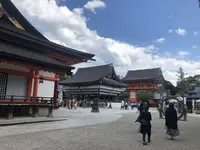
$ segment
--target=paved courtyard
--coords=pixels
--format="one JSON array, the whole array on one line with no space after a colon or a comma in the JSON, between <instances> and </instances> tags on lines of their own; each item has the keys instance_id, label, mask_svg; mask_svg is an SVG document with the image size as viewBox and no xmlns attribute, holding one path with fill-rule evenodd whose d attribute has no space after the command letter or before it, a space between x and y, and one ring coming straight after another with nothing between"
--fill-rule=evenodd
<instances>
[{"instance_id":1,"label":"paved courtyard","mask_svg":"<svg viewBox=\"0 0 200 150\"><path fill-rule=\"evenodd\" d=\"M158 114L154 112L152 113L153 117L152 128L152 143L147 146L143 146L141 140L141 136L138 132L138 128L139 124L135 124L134 122L138 114L134 112L129 111L123 112L116 110L105 110L98 114L93 114L89 113L89 110L71 112L68 122L67 121L55 123L46 123L26 125L20 125L8 127L0 127L0 150L53 150L120 150L141 150L145 149L152 150L199 150L200 146L199 142L200 140L200 132L199 127L200 117L193 116L189 116L187 122L179 122L180 129L181 135L174 141L169 140L165 134L164 120L158 119ZM90 123L83 123L88 122Z\"/></svg>"}]
</instances>

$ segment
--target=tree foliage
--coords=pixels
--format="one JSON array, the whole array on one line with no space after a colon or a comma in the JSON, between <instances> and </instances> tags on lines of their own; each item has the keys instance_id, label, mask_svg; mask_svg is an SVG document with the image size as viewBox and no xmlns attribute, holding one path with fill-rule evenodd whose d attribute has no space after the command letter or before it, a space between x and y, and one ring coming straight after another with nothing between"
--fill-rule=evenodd
<instances>
[{"instance_id":1,"label":"tree foliage","mask_svg":"<svg viewBox=\"0 0 200 150\"><path fill-rule=\"evenodd\" d=\"M182 67L180 67L177 72L178 80L178 82L180 82L185 79L185 77L186 73L184 71Z\"/></svg>"},{"instance_id":2,"label":"tree foliage","mask_svg":"<svg viewBox=\"0 0 200 150\"><path fill-rule=\"evenodd\" d=\"M180 96L184 96L184 94L188 91L187 87L186 78L185 77L186 73L184 71L182 67L181 66L177 72L178 79L176 89L177 87L177 90L180 95Z\"/></svg>"},{"instance_id":3,"label":"tree foliage","mask_svg":"<svg viewBox=\"0 0 200 150\"><path fill-rule=\"evenodd\" d=\"M154 98L154 94L151 92L142 91L138 92L136 96L140 101L145 102L146 102L151 99Z\"/></svg>"},{"instance_id":4,"label":"tree foliage","mask_svg":"<svg viewBox=\"0 0 200 150\"><path fill-rule=\"evenodd\" d=\"M194 90L195 87L200 87L200 75L191 76L187 77L185 77L186 74L182 68L179 68L178 72L177 73L178 79L176 88L178 92L181 96L185 95L183 94L189 91Z\"/></svg>"},{"instance_id":5,"label":"tree foliage","mask_svg":"<svg viewBox=\"0 0 200 150\"><path fill-rule=\"evenodd\" d=\"M176 95L178 91L176 87L169 81L165 81L164 85L164 89L167 90L169 90L171 96L172 95Z\"/></svg>"}]
</instances>

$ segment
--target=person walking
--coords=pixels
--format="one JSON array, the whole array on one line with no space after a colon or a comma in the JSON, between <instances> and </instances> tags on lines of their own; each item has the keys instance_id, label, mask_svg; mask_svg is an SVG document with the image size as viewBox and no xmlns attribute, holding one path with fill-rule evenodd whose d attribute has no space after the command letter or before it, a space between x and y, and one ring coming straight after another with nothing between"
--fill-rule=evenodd
<instances>
[{"instance_id":1,"label":"person walking","mask_svg":"<svg viewBox=\"0 0 200 150\"><path fill-rule=\"evenodd\" d=\"M128 102L126 100L125 105L125 110L128 110Z\"/></svg>"},{"instance_id":2,"label":"person walking","mask_svg":"<svg viewBox=\"0 0 200 150\"><path fill-rule=\"evenodd\" d=\"M146 135L148 135L148 143L152 142L151 141L151 119L152 121L151 113L147 110L149 110L149 107L146 105L144 105L139 117L135 122L139 122L141 124L140 127L140 132L142 135L143 145L147 145L146 139Z\"/></svg>"},{"instance_id":3,"label":"person walking","mask_svg":"<svg viewBox=\"0 0 200 150\"><path fill-rule=\"evenodd\" d=\"M72 99L71 104L71 109L73 109L74 103L74 101L76 100Z\"/></svg>"},{"instance_id":4,"label":"person walking","mask_svg":"<svg viewBox=\"0 0 200 150\"><path fill-rule=\"evenodd\" d=\"M71 109L71 105L72 101L71 98L68 102L68 108Z\"/></svg>"},{"instance_id":5,"label":"person walking","mask_svg":"<svg viewBox=\"0 0 200 150\"><path fill-rule=\"evenodd\" d=\"M170 136L173 141L175 139L173 138L177 136L181 133L179 133L178 125L178 121L177 112L175 108L174 109L174 105L175 104L171 103L170 102L169 107L165 112L165 123L167 130L166 134Z\"/></svg>"},{"instance_id":6,"label":"person walking","mask_svg":"<svg viewBox=\"0 0 200 150\"><path fill-rule=\"evenodd\" d=\"M76 111L77 105L78 101L77 103L76 99L73 103L74 103L74 108Z\"/></svg>"},{"instance_id":7,"label":"person walking","mask_svg":"<svg viewBox=\"0 0 200 150\"><path fill-rule=\"evenodd\" d=\"M135 103L131 102L131 107L132 111L134 108L134 104Z\"/></svg>"},{"instance_id":8,"label":"person walking","mask_svg":"<svg viewBox=\"0 0 200 150\"><path fill-rule=\"evenodd\" d=\"M112 104L110 100L109 105L109 107L107 108L112 109Z\"/></svg>"},{"instance_id":9,"label":"person walking","mask_svg":"<svg viewBox=\"0 0 200 150\"><path fill-rule=\"evenodd\" d=\"M108 108L108 102L106 100L105 104L105 108Z\"/></svg>"},{"instance_id":10,"label":"person walking","mask_svg":"<svg viewBox=\"0 0 200 150\"><path fill-rule=\"evenodd\" d=\"M124 101L122 99L121 104L121 109L124 109Z\"/></svg>"}]
</instances>

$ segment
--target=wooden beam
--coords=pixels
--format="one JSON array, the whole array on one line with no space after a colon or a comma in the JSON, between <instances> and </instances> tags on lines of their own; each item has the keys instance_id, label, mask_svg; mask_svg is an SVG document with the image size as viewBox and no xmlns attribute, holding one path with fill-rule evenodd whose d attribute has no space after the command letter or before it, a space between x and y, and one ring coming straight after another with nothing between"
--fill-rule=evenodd
<instances>
[{"instance_id":1,"label":"wooden beam","mask_svg":"<svg viewBox=\"0 0 200 150\"><path fill-rule=\"evenodd\" d=\"M35 75L33 76L34 80L36 78L43 78L44 80L53 81L58 81L60 79L56 77L52 77L44 76Z\"/></svg>"},{"instance_id":2,"label":"wooden beam","mask_svg":"<svg viewBox=\"0 0 200 150\"><path fill-rule=\"evenodd\" d=\"M32 75L31 72L27 72L14 70L10 69L0 68L0 72L8 73L9 74L13 74L19 76L31 76Z\"/></svg>"}]
</instances>

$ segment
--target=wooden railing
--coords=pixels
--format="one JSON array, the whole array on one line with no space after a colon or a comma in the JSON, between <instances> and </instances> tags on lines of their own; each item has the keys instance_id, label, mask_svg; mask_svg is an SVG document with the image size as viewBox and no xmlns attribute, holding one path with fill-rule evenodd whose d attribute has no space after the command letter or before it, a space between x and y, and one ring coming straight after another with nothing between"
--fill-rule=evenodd
<instances>
[{"instance_id":1,"label":"wooden railing","mask_svg":"<svg viewBox=\"0 0 200 150\"><path fill-rule=\"evenodd\" d=\"M20 104L28 104L43 105L54 105L55 103L54 98L52 97L27 97L23 96L9 95L0 95L0 104L5 103L3 104L7 103Z\"/></svg>"}]
</instances>

